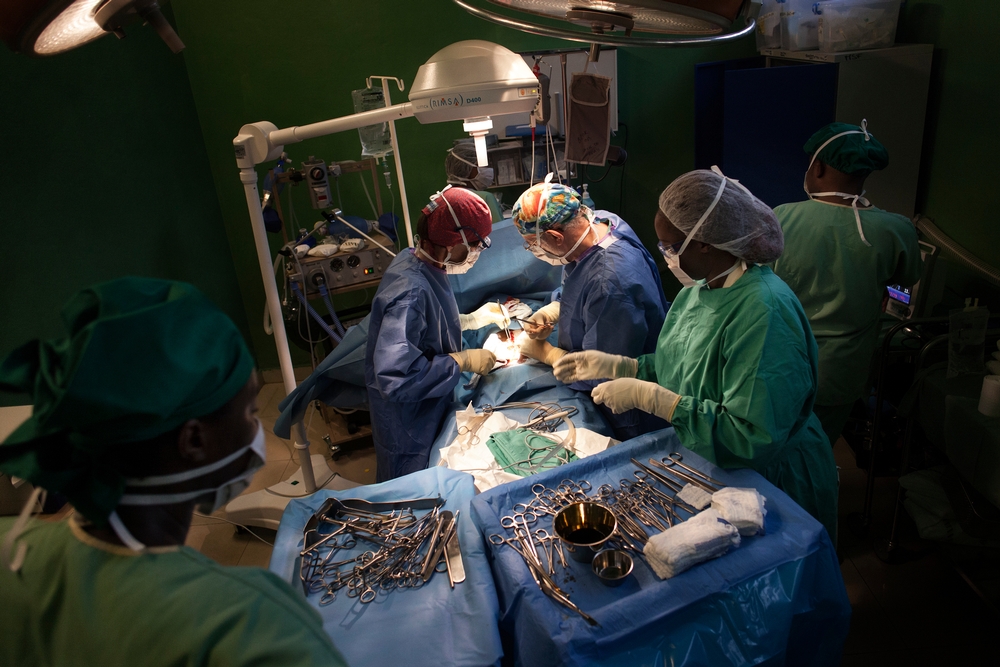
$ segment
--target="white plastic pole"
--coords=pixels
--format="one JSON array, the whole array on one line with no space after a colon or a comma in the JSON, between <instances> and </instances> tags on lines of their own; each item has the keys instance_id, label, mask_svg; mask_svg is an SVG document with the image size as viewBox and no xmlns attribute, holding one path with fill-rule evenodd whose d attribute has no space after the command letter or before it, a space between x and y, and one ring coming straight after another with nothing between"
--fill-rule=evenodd
<instances>
[{"instance_id":1,"label":"white plastic pole","mask_svg":"<svg viewBox=\"0 0 1000 667\"><path fill-rule=\"evenodd\" d=\"M272 322L276 348L286 394L290 394L296 387L294 373L271 256L266 234L257 183L257 174L253 168L242 168L239 173L244 187L268 310ZM298 451L303 475L303 480L307 493L315 492L316 484L309 453L309 444L304 424L299 421L295 446Z\"/></svg>"},{"instance_id":2,"label":"white plastic pole","mask_svg":"<svg viewBox=\"0 0 1000 667\"><path fill-rule=\"evenodd\" d=\"M401 164L401 159L395 126L394 119L388 120L390 131L391 144L393 151L396 166L396 170L404 221L407 237L409 247L414 247L413 235L408 206L404 179ZM389 84L389 79L383 76L382 81L382 87L387 108L392 108ZM409 115L413 115L411 107ZM405 106L410 107L409 102Z\"/></svg>"}]
</instances>

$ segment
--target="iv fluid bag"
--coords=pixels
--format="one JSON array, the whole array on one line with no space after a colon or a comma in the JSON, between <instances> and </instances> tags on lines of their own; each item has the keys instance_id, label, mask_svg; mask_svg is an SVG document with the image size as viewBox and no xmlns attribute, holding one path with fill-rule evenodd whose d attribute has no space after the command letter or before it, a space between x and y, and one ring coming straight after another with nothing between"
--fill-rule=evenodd
<instances>
[{"instance_id":1,"label":"iv fluid bag","mask_svg":"<svg viewBox=\"0 0 1000 667\"><path fill-rule=\"evenodd\" d=\"M390 132L388 122L358 128L362 148L362 156L381 158L392 153ZM381 88L367 88L352 91L354 109L356 113L382 108L386 106L383 92Z\"/></svg>"}]
</instances>

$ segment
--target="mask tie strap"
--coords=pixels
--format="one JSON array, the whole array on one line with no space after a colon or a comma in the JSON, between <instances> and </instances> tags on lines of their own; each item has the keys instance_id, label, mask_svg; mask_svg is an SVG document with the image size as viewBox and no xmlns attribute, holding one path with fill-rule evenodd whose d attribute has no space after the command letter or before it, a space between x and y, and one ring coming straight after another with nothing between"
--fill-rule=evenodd
<instances>
[{"instance_id":1,"label":"mask tie strap","mask_svg":"<svg viewBox=\"0 0 1000 667\"><path fill-rule=\"evenodd\" d=\"M728 180L717 166L713 165L712 171L719 175L721 179L720 185L714 199L696 223L687 234L681 247L676 254L678 258L682 254L693 238L695 234L706 221L713 210L721 199Z\"/></svg>"},{"instance_id":2,"label":"mask tie strap","mask_svg":"<svg viewBox=\"0 0 1000 667\"><path fill-rule=\"evenodd\" d=\"M136 539L126 527L115 510L108 516L108 521L112 529L125 546L131 550L137 552L141 552L146 549L145 545Z\"/></svg>"},{"instance_id":3,"label":"mask tie strap","mask_svg":"<svg viewBox=\"0 0 1000 667\"><path fill-rule=\"evenodd\" d=\"M26 527L31 516L35 505L43 489L36 486L28 499L10 530L5 536L0 547L0 561L12 572L19 571L25 560L27 545L16 542ZM15 542L17 544L15 552Z\"/></svg>"}]
</instances>

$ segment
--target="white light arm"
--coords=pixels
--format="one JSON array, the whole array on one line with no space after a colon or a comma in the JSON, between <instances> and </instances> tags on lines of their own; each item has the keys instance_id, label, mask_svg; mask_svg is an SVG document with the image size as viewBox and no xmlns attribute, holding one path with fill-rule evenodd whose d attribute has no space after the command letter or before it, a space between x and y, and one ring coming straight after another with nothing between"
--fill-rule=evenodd
<instances>
[{"instance_id":1,"label":"white light arm","mask_svg":"<svg viewBox=\"0 0 1000 667\"><path fill-rule=\"evenodd\" d=\"M279 129L270 122L264 121L244 125L234 141L238 166L242 168L254 166L278 158L286 145L300 142L304 140L409 117L414 115L412 105L409 102L301 126Z\"/></svg>"}]
</instances>

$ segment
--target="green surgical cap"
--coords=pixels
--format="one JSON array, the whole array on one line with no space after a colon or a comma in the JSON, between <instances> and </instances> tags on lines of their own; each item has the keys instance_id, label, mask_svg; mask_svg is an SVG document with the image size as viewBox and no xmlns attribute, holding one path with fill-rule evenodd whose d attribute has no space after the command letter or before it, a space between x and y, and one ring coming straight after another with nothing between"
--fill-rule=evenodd
<instances>
[{"instance_id":1,"label":"green surgical cap","mask_svg":"<svg viewBox=\"0 0 1000 667\"><path fill-rule=\"evenodd\" d=\"M121 498L125 477L112 452L116 445L143 441L173 430L189 419L205 416L223 407L248 381L255 364L235 324L195 287L186 283L146 278L129 277L93 286L74 295L60 313L68 335L48 340L34 340L13 351L0 365L0 391L31 394L34 414L0 445L0 470L67 497L86 518L102 524Z\"/></svg>"},{"instance_id":2,"label":"green surgical cap","mask_svg":"<svg viewBox=\"0 0 1000 667\"><path fill-rule=\"evenodd\" d=\"M802 149L811 156L830 138L845 132L858 132L838 137L825 146L816 158L831 167L846 174L867 176L873 171L885 169L890 161L886 148L869 132L859 126L843 123L831 123L815 133L806 143Z\"/></svg>"}]
</instances>

